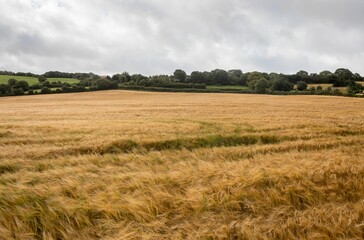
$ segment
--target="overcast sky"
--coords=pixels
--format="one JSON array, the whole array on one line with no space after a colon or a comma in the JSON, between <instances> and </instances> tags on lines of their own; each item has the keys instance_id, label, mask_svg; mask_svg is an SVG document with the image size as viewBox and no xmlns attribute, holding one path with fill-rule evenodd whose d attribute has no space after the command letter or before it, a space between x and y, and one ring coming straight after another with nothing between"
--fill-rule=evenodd
<instances>
[{"instance_id":1,"label":"overcast sky","mask_svg":"<svg viewBox=\"0 0 364 240\"><path fill-rule=\"evenodd\" d=\"M326 69L333 71L341 66L364 75L364 0L195 0L0 0L0 70L22 71L40 73L51 70L74 72L92 72L100 74L112 74L125 71L149 75L154 74L172 74L175 69L181 68L189 73L194 70L233 69L241 69L245 72L256 70L270 72L294 73L302 69L312 73Z\"/></svg>"}]
</instances>

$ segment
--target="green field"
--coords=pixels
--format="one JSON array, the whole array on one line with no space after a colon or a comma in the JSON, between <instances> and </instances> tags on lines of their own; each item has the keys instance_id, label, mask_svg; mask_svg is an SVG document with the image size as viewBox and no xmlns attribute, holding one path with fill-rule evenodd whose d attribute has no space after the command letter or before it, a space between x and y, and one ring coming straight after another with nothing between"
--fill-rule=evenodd
<instances>
[{"instance_id":1,"label":"green field","mask_svg":"<svg viewBox=\"0 0 364 240\"><path fill-rule=\"evenodd\" d=\"M37 78L35 77L18 76L6 75L0 75L0 84L7 84L9 79L15 79L19 81L22 80L26 81L30 84L28 85L33 85L39 83ZM63 83L68 83L72 84L80 82L79 81L78 79L66 78L48 78L48 81L51 82L56 82L60 81Z\"/></svg>"},{"instance_id":2,"label":"green field","mask_svg":"<svg viewBox=\"0 0 364 240\"><path fill-rule=\"evenodd\" d=\"M33 85L38 83L38 79L34 77L18 76L4 75L0 75L0 84L7 84L9 79L15 79L19 81L22 80L26 81L30 84L28 85Z\"/></svg>"}]
</instances>

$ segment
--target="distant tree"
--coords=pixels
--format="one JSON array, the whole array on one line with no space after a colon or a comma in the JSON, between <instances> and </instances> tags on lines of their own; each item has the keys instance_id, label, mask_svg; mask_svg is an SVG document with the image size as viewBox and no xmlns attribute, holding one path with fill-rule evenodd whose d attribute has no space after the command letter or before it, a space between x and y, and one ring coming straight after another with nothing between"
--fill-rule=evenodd
<instances>
[{"instance_id":1,"label":"distant tree","mask_svg":"<svg viewBox=\"0 0 364 240\"><path fill-rule=\"evenodd\" d=\"M11 87L15 85L17 82L17 80L15 79L9 79L8 81L8 85Z\"/></svg>"},{"instance_id":2,"label":"distant tree","mask_svg":"<svg viewBox=\"0 0 364 240\"><path fill-rule=\"evenodd\" d=\"M239 69L233 69L228 71L229 80L230 84L235 85L245 85L246 83L246 78L242 71Z\"/></svg>"},{"instance_id":3,"label":"distant tree","mask_svg":"<svg viewBox=\"0 0 364 240\"><path fill-rule=\"evenodd\" d=\"M302 77L306 77L309 76L308 72L303 70L301 70L295 74Z\"/></svg>"},{"instance_id":4,"label":"distant tree","mask_svg":"<svg viewBox=\"0 0 364 240\"><path fill-rule=\"evenodd\" d=\"M13 88L12 91L13 94L16 95L24 95L24 90L21 88Z\"/></svg>"},{"instance_id":5,"label":"distant tree","mask_svg":"<svg viewBox=\"0 0 364 240\"><path fill-rule=\"evenodd\" d=\"M14 88L21 88L25 91L28 91L29 89L29 85L27 81L22 80L17 82L16 83L13 87Z\"/></svg>"},{"instance_id":6,"label":"distant tree","mask_svg":"<svg viewBox=\"0 0 364 240\"><path fill-rule=\"evenodd\" d=\"M255 89L256 93L260 93L263 94L267 92L267 90L270 86L269 82L264 78L261 78L261 79L257 81L255 85Z\"/></svg>"},{"instance_id":7,"label":"distant tree","mask_svg":"<svg viewBox=\"0 0 364 240\"><path fill-rule=\"evenodd\" d=\"M322 85L321 87L320 85L316 87L317 92L318 91L322 91L323 90Z\"/></svg>"},{"instance_id":8,"label":"distant tree","mask_svg":"<svg viewBox=\"0 0 364 240\"><path fill-rule=\"evenodd\" d=\"M193 71L190 76L190 77L189 81L193 83L206 83L204 76L205 75L201 72L197 71Z\"/></svg>"},{"instance_id":9,"label":"distant tree","mask_svg":"<svg viewBox=\"0 0 364 240\"><path fill-rule=\"evenodd\" d=\"M0 94L4 94L2 95L7 94L10 92L10 88L9 85L4 84L0 84Z\"/></svg>"},{"instance_id":10,"label":"distant tree","mask_svg":"<svg viewBox=\"0 0 364 240\"><path fill-rule=\"evenodd\" d=\"M344 68L340 68L336 70L334 74L335 74L336 78L333 84L334 87L341 87L348 86L350 83L355 81L355 77L353 73L349 70Z\"/></svg>"},{"instance_id":11,"label":"distant tree","mask_svg":"<svg viewBox=\"0 0 364 240\"><path fill-rule=\"evenodd\" d=\"M47 78L71 78L75 77L75 74L71 73L62 72L56 71L50 71L43 74L43 76Z\"/></svg>"},{"instance_id":12,"label":"distant tree","mask_svg":"<svg viewBox=\"0 0 364 240\"><path fill-rule=\"evenodd\" d=\"M185 82L187 77L187 76L186 72L180 69L176 69L173 74L175 80L181 82Z\"/></svg>"},{"instance_id":13,"label":"distant tree","mask_svg":"<svg viewBox=\"0 0 364 240\"><path fill-rule=\"evenodd\" d=\"M306 82L300 81L298 82L297 83L297 90L301 91L306 90L308 86Z\"/></svg>"},{"instance_id":14,"label":"distant tree","mask_svg":"<svg viewBox=\"0 0 364 240\"><path fill-rule=\"evenodd\" d=\"M47 87L50 88L51 86L51 84L48 80L46 81L41 84L43 87Z\"/></svg>"},{"instance_id":15,"label":"distant tree","mask_svg":"<svg viewBox=\"0 0 364 240\"><path fill-rule=\"evenodd\" d=\"M47 81L47 78L45 76L41 75L38 77L38 79L39 83L43 83Z\"/></svg>"},{"instance_id":16,"label":"distant tree","mask_svg":"<svg viewBox=\"0 0 364 240\"><path fill-rule=\"evenodd\" d=\"M96 80L94 84L96 89L101 90L112 89L116 89L118 87L117 83L114 82L106 79L98 79L100 80Z\"/></svg>"},{"instance_id":17,"label":"distant tree","mask_svg":"<svg viewBox=\"0 0 364 240\"><path fill-rule=\"evenodd\" d=\"M202 72L204 81L204 83L208 85L211 84L209 85L213 84L213 81L211 75L212 75L211 72L207 71L203 71L205 72Z\"/></svg>"},{"instance_id":18,"label":"distant tree","mask_svg":"<svg viewBox=\"0 0 364 240\"><path fill-rule=\"evenodd\" d=\"M123 73L119 75L119 82L121 83L125 83L130 81L131 80L131 76L130 75L128 72L123 72Z\"/></svg>"},{"instance_id":19,"label":"distant tree","mask_svg":"<svg viewBox=\"0 0 364 240\"><path fill-rule=\"evenodd\" d=\"M354 78L354 74L348 69L342 68L340 68L335 71L335 75L336 75L341 78L345 80L352 80Z\"/></svg>"},{"instance_id":20,"label":"distant tree","mask_svg":"<svg viewBox=\"0 0 364 240\"><path fill-rule=\"evenodd\" d=\"M139 74L133 74L132 76L131 74L131 78L130 80L135 83L138 83L139 81L147 79L147 77L143 75Z\"/></svg>"},{"instance_id":21,"label":"distant tree","mask_svg":"<svg viewBox=\"0 0 364 240\"><path fill-rule=\"evenodd\" d=\"M294 85L294 84L285 79L281 78L272 81L271 87L273 91L291 91L293 89Z\"/></svg>"},{"instance_id":22,"label":"distant tree","mask_svg":"<svg viewBox=\"0 0 364 240\"><path fill-rule=\"evenodd\" d=\"M109 80L112 80L119 83L126 83L131 81L131 77L128 72L124 72L121 74L117 74L113 75L111 79L107 79Z\"/></svg>"},{"instance_id":23,"label":"distant tree","mask_svg":"<svg viewBox=\"0 0 364 240\"><path fill-rule=\"evenodd\" d=\"M363 81L364 80L362 76L358 73L355 73L354 76L354 80L357 81Z\"/></svg>"},{"instance_id":24,"label":"distant tree","mask_svg":"<svg viewBox=\"0 0 364 240\"><path fill-rule=\"evenodd\" d=\"M247 83L248 87L254 90L255 88L255 86L257 82L258 81L263 78L268 79L263 75L265 74L255 71L253 72L247 73Z\"/></svg>"},{"instance_id":25,"label":"distant tree","mask_svg":"<svg viewBox=\"0 0 364 240\"><path fill-rule=\"evenodd\" d=\"M336 95L343 95L343 93L338 89L334 89L333 94Z\"/></svg>"},{"instance_id":26,"label":"distant tree","mask_svg":"<svg viewBox=\"0 0 364 240\"><path fill-rule=\"evenodd\" d=\"M230 84L229 80L229 76L227 72L227 71L220 69L216 69L212 71L211 70L210 77L213 84L224 85L228 85Z\"/></svg>"},{"instance_id":27,"label":"distant tree","mask_svg":"<svg viewBox=\"0 0 364 240\"><path fill-rule=\"evenodd\" d=\"M347 88L347 92L351 94L363 93L364 89L364 87L360 84L353 81L351 82L350 82Z\"/></svg>"},{"instance_id":28,"label":"distant tree","mask_svg":"<svg viewBox=\"0 0 364 240\"><path fill-rule=\"evenodd\" d=\"M51 93L51 89L45 86L45 87L42 88L41 91L42 94L47 94Z\"/></svg>"},{"instance_id":29,"label":"distant tree","mask_svg":"<svg viewBox=\"0 0 364 240\"><path fill-rule=\"evenodd\" d=\"M323 77L327 77L333 74L334 73L329 72L331 71L325 70L323 72L322 70L319 74L319 76Z\"/></svg>"}]
</instances>

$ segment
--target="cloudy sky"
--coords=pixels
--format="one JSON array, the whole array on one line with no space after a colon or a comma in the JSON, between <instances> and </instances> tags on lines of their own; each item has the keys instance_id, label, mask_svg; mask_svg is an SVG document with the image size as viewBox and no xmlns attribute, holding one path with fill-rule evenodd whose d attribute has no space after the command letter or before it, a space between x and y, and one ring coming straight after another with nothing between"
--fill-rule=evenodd
<instances>
[{"instance_id":1,"label":"cloudy sky","mask_svg":"<svg viewBox=\"0 0 364 240\"><path fill-rule=\"evenodd\" d=\"M0 70L23 71L41 73L51 70L74 72L94 72L100 74L111 74L124 71L149 75L162 73L171 74L176 69L180 68L190 72L194 70L231 69L241 69L245 72L254 70L272 72L293 73L303 69L313 73L326 69L333 71L341 66L364 75L364 0L177 0L0 0Z\"/></svg>"}]
</instances>

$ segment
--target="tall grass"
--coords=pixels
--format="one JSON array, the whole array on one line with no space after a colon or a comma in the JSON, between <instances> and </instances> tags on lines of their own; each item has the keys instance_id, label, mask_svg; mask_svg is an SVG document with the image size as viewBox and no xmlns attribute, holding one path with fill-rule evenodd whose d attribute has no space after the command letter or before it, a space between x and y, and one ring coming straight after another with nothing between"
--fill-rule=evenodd
<instances>
[{"instance_id":1,"label":"tall grass","mask_svg":"<svg viewBox=\"0 0 364 240\"><path fill-rule=\"evenodd\" d=\"M363 160L364 106L362 99L310 96L278 96L176 93L156 93L113 91L77 94L2 98L0 112L0 239L360 239L364 238L364 164Z\"/></svg>"}]
</instances>

